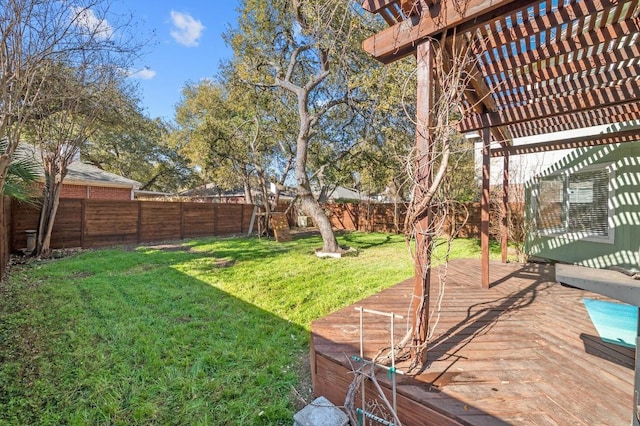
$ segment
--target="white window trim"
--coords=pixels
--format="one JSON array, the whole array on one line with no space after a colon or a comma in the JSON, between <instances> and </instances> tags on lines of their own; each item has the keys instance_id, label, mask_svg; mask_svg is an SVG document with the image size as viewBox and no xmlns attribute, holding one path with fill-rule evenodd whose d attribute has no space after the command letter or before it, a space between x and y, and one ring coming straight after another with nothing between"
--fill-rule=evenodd
<instances>
[{"instance_id":1,"label":"white window trim","mask_svg":"<svg viewBox=\"0 0 640 426\"><path fill-rule=\"evenodd\" d=\"M562 176L565 181L564 187L566 188L569 177L574 173L581 173L606 170L609 178L607 207L608 213L608 236L604 236L590 235L583 232L573 232L559 231L553 232L537 229L538 234L543 237L552 238L568 242L577 241L583 241L607 244L615 244L615 225L614 221L615 209L613 201L615 197L615 189L614 182L616 177L615 168L615 163L611 162L605 163L597 163L582 167L577 167L563 170L538 178L538 183L543 178L547 178L557 176ZM537 185L534 190L535 210L537 216L539 191ZM568 204L563 207L568 209ZM566 203L569 204L568 196ZM567 226L565 223L564 227L566 230Z\"/></svg>"}]
</instances>

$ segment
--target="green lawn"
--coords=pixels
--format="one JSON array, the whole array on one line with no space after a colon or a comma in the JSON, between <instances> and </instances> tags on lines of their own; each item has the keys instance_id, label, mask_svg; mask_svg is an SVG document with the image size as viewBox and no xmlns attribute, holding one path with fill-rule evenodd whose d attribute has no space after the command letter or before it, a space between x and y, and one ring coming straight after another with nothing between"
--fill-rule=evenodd
<instances>
[{"instance_id":1,"label":"green lawn","mask_svg":"<svg viewBox=\"0 0 640 426\"><path fill-rule=\"evenodd\" d=\"M319 237L304 237L285 244L263 239L202 239L185 242L185 246L89 251L67 258L14 268L7 282L0 287L0 424L87 424L290 425L296 408L295 390L305 396L308 392L304 363L308 353L309 322L411 276L413 267L402 236L353 233L340 236L340 243L360 249L357 255L338 260L315 258L313 249L322 245ZM476 240L456 240L457 256L479 256L479 246Z\"/></svg>"}]
</instances>

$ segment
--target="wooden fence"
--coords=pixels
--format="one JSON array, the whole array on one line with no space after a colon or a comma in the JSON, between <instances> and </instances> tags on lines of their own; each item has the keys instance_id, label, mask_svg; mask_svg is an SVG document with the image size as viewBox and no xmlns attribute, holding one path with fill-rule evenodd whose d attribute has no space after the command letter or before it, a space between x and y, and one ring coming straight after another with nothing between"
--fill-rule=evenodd
<instances>
[{"instance_id":1,"label":"wooden fence","mask_svg":"<svg viewBox=\"0 0 640 426\"><path fill-rule=\"evenodd\" d=\"M248 233L254 206L243 204L168 202L152 201L121 201L78 199L61 199L52 235L51 249L79 247L86 248L134 244L206 236L215 236ZM340 230L359 230L367 232L401 232L407 208L402 204L346 204L325 204L325 210L329 215L333 226ZM4 275L10 252L26 248L26 231L37 228L39 210L35 207L5 198L5 211L0 213L0 277ZM470 216L464 226L460 226L464 216L462 210L449 217L444 231L449 232L453 218L460 228L458 237L478 237L480 228L480 203L471 203L466 206Z\"/></svg>"},{"instance_id":2,"label":"wooden fence","mask_svg":"<svg viewBox=\"0 0 640 426\"><path fill-rule=\"evenodd\" d=\"M336 228L342 230L359 230L369 232L402 232L406 213L406 208L404 204L368 203L342 203L338 204L329 204L324 207L329 214L332 225ZM444 232L449 234L454 218L458 229L458 237L480 237L480 203L469 203L465 205L466 211L462 208L450 215L445 222ZM467 210L470 216L464 224Z\"/></svg>"},{"instance_id":3,"label":"wooden fence","mask_svg":"<svg viewBox=\"0 0 640 426\"><path fill-rule=\"evenodd\" d=\"M10 251L11 251L9 234L11 227L11 198L7 197L4 197L3 209L0 212L0 281L4 278L9 260Z\"/></svg>"},{"instance_id":4,"label":"wooden fence","mask_svg":"<svg viewBox=\"0 0 640 426\"><path fill-rule=\"evenodd\" d=\"M82 199L61 199L52 234L51 249L76 247L89 248L102 247L112 245L125 245L204 236L212 236L248 233L254 206L241 204L197 203L139 201L117 201ZM19 250L26 247L26 231L37 228L39 212L37 208L13 201L11 209L12 222L9 245L11 250Z\"/></svg>"}]
</instances>

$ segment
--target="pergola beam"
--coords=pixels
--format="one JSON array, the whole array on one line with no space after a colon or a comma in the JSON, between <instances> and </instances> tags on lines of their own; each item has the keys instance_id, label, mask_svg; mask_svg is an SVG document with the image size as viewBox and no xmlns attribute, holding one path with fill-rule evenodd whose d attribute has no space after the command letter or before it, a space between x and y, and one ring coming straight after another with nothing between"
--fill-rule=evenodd
<instances>
[{"instance_id":1,"label":"pergola beam","mask_svg":"<svg viewBox=\"0 0 640 426\"><path fill-rule=\"evenodd\" d=\"M638 122L640 115L640 103L636 102L629 102L631 103L608 106L592 110L566 114L561 116L552 117L536 120L532 120L510 126L510 130L513 136L517 138L539 135L542 129L545 133L551 133L563 131L573 130L595 126L606 125L612 125L618 123L625 123Z\"/></svg>"},{"instance_id":2,"label":"pergola beam","mask_svg":"<svg viewBox=\"0 0 640 426\"><path fill-rule=\"evenodd\" d=\"M491 142L489 128L484 128L482 134L482 141L483 145L482 150L482 182L481 205L481 287L487 290L490 286L489 269L489 242L490 208L490 146Z\"/></svg>"},{"instance_id":3,"label":"pergola beam","mask_svg":"<svg viewBox=\"0 0 640 426\"><path fill-rule=\"evenodd\" d=\"M512 3L514 0L498 0L490 2L483 0L466 0L463 13L460 7L456 7L455 0L444 0L430 7L428 11L423 11L421 16L413 16L386 29L363 41L363 49L379 61L387 64L413 53L417 43L440 32L454 27L500 7ZM379 5L386 2L382 0Z\"/></svg>"},{"instance_id":4,"label":"pergola beam","mask_svg":"<svg viewBox=\"0 0 640 426\"><path fill-rule=\"evenodd\" d=\"M459 123L459 130L463 133L481 130L485 127L509 126L531 120L564 115L568 112L584 111L596 109L603 107L634 102L640 98L640 88L637 80L625 84L593 90L586 92L560 98L546 99L502 110L498 112L472 115L466 117Z\"/></svg>"},{"instance_id":5,"label":"pergola beam","mask_svg":"<svg viewBox=\"0 0 640 426\"><path fill-rule=\"evenodd\" d=\"M609 134L603 134L563 139L545 142L533 143L492 149L490 153L490 157L499 157L507 155L517 155L528 154L552 151L564 149L571 149L605 145L618 143L635 142L640 140L640 128L633 128L635 129L624 130Z\"/></svg>"},{"instance_id":6,"label":"pergola beam","mask_svg":"<svg viewBox=\"0 0 640 426\"><path fill-rule=\"evenodd\" d=\"M369 12L373 13L377 13L386 8L394 4L399 2L399 0L363 0L362 5L363 9Z\"/></svg>"},{"instance_id":7,"label":"pergola beam","mask_svg":"<svg viewBox=\"0 0 640 426\"><path fill-rule=\"evenodd\" d=\"M491 89L487 85L481 77L482 75L475 62L465 64L465 72L469 77L469 83L471 87L466 93L467 100L478 114L487 111L495 112L499 109L491 93ZM454 43L451 39L447 39L444 44L445 50L450 59L456 57L462 52L467 52L469 48L468 41L463 37L455 37L455 43L458 47L454 49ZM501 143L501 145L506 146L512 138L509 131L506 127L495 127L491 129L491 134L495 140ZM446 65L450 61L445 61Z\"/></svg>"},{"instance_id":8,"label":"pergola beam","mask_svg":"<svg viewBox=\"0 0 640 426\"><path fill-rule=\"evenodd\" d=\"M524 58L513 57L481 66L484 71L484 75L490 75L492 79L501 81L496 86L496 95L502 97L506 103L518 102L518 98L534 98L542 96L548 96L550 91L558 97L572 89L548 88L548 83L557 83L559 79L569 85L583 85L580 87L590 87L589 83L584 84L578 80L596 74L603 69L607 71L601 78L610 79L610 72L616 79L615 72L624 74L624 69L606 69L613 64L623 64L634 65L639 51L638 40L628 37L624 42L618 42L615 50L594 54L598 52L598 47L619 40L610 38L606 41L585 46L575 41L567 41L566 44L576 45L576 50L584 49L585 54L579 59L570 60L567 57L569 50L557 55L558 50L551 47L538 49L532 52L528 52L528 56L537 57L536 62L531 62L523 65ZM635 23L626 21L618 25L622 31L638 31L640 27ZM604 38L603 30L593 31L592 38ZM504 78L498 78L505 70L509 70ZM547 51L547 55L540 54L542 50ZM567 76L574 77L567 80ZM616 77L620 79L625 77Z\"/></svg>"},{"instance_id":9,"label":"pergola beam","mask_svg":"<svg viewBox=\"0 0 640 426\"><path fill-rule=\"evenodd\" d=\"M637 23L631 19L633 7L626 8L624 15L620 14L618 18L623 21L608 25L605 19L599 20L599 27L584 31L579 24L581 19L587 17L591 9L586 9L577 4L573 4L536 18L520 26L515 26L509 31L487 30L483 31L484 43L479 44L494 46L499 45L510 45L535 34L539 35L542 27L549 38L554 31L558 35L554 38L543 42L539 40L535 43L536 48L524 51L517 55L510 55L504 58L502 52L483 48L481 52L486 51L487 55L491 58L489 71L494 74L499 70L515 70L521 67L532 65L548 59L571 53L617 39L637 30ZM625 9L618 3L613 7L604 8L601 13L606 17L611 13ZM574 17L572 23L576 27L577 34L573 35L571 27L567 28L566 17L570 12ZM597 20L593 19L590 24L592 27ZM629 2L631 7L638 1ZM528 45L533 44L528 40Z\"/></svg>"}]
</instances>

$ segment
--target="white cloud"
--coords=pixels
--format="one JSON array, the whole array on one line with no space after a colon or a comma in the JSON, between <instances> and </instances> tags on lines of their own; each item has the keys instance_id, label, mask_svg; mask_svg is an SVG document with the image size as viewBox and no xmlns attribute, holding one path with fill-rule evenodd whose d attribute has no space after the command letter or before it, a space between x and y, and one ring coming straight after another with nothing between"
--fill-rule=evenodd
<instances>
[{"instance_id":1,"label":"white cloud","mask_svg":"<svg viewBox=\"0 0 640 426\"><path fill-rule=\"evenodd\" d=\"M144 80L149 80L153 79L156 75L156 71L153 70L145 67L145 68L136 71L132 71L129 76L132 78Z\"/></svg>"},{"instance_id":2,"label":"white cloud","mask_svg":"<svg viewBox=\"0 0 640 426\"><path fill-rule=\"evenodd\" d=\"M199 38L200 38L205 27L200 21L185 13L177 12L172 10L170 13L173 26L170 32L171 36L180 44L190 47L197 46Z\"/></svg>"},{"instance_id":3,"label":"white cloud","mask_svg":"<svg viewBox=\"0 0 640 426\"><path fill-rule=\"evenodd\" d=\"M74 18L78 26L87 30L98 38L103 39L109 39L113 34L113 29L106 19L98 18L93 11L93 10L75 6L73 10L75 14Z\"/></svg>"}]
</instances>

